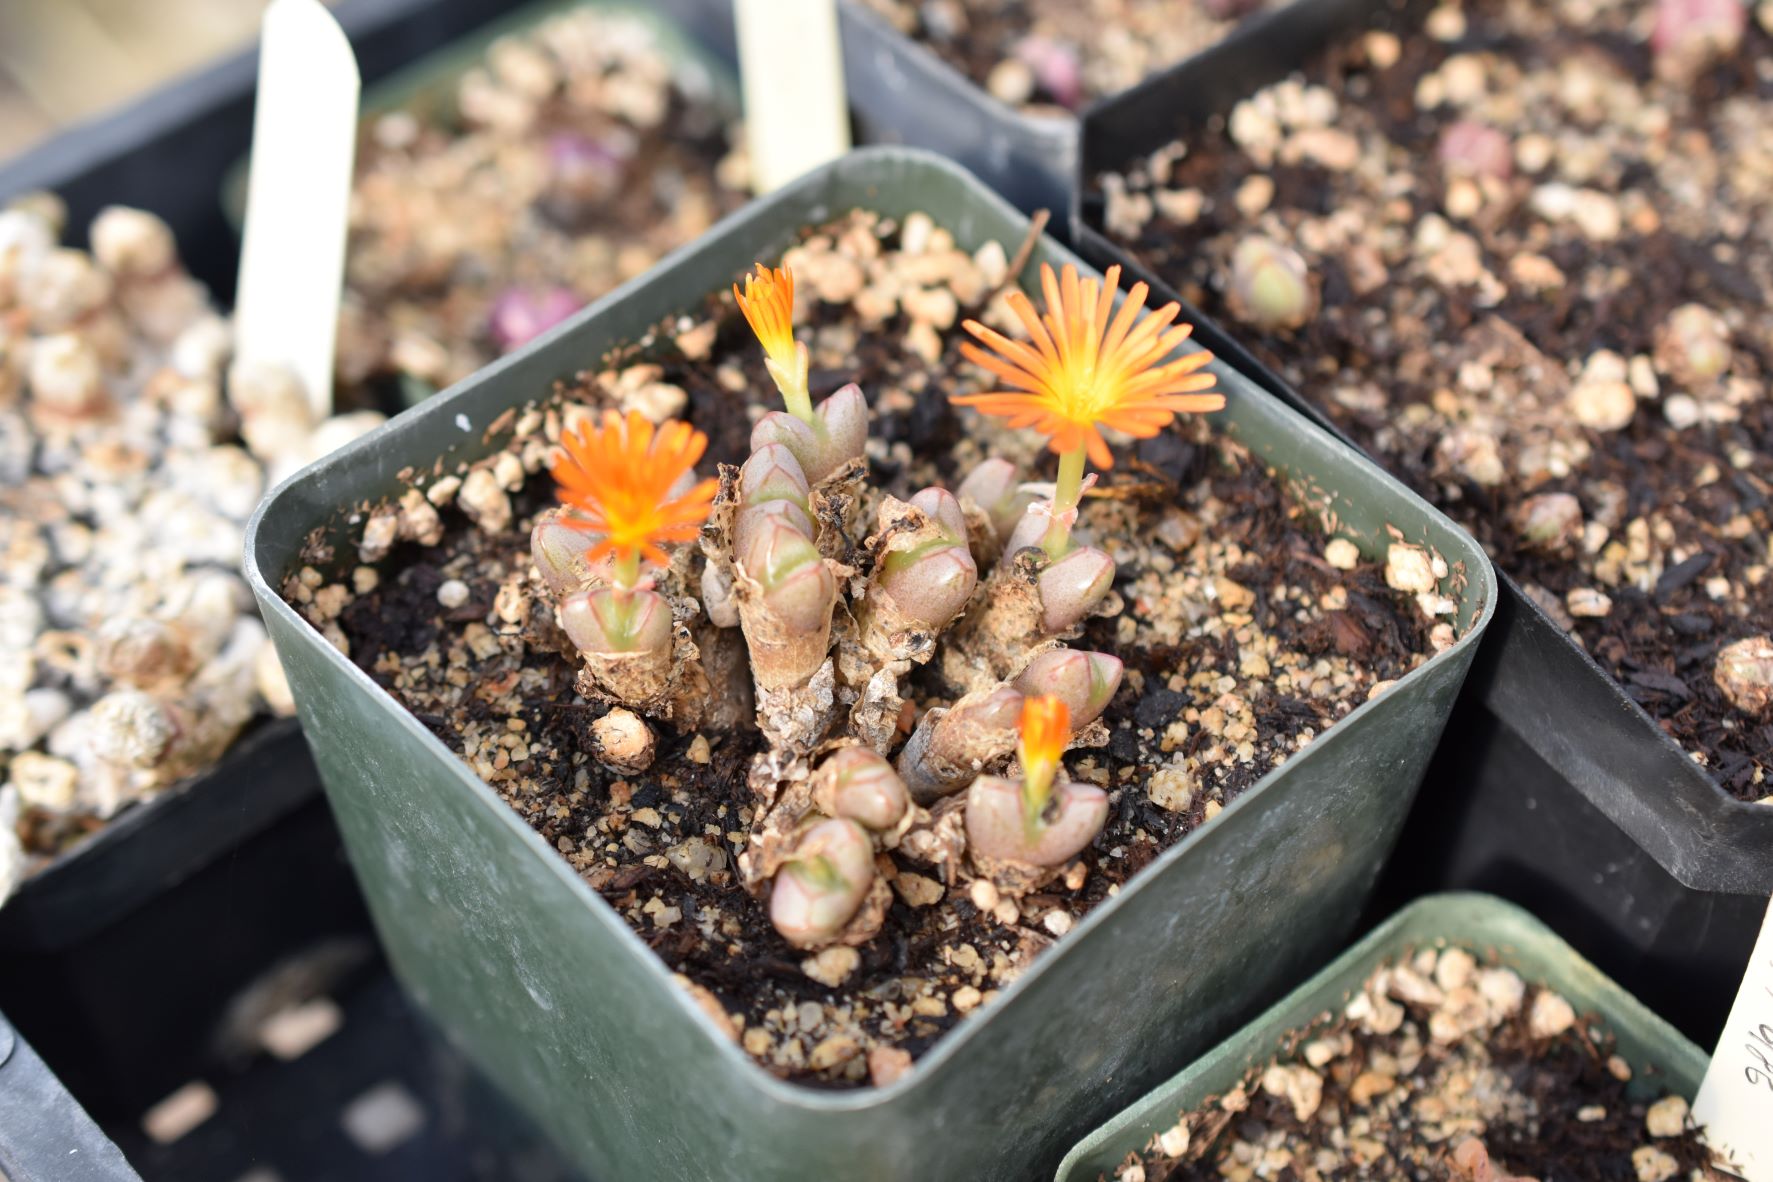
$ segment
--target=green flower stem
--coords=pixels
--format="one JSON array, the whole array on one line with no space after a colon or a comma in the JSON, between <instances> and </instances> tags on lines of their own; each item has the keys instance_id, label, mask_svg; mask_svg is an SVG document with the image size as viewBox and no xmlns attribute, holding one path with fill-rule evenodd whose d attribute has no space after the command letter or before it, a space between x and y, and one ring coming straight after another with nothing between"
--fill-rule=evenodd
<instances>
[{"instance_id":1,"label":"green flower stem","mask_svg":"<svg viewBox=\"0 0 1773 1182\"><path fill-rule=\"evenodd\" d=\"M1060 558L1072 548L1070 527L1059 523L1062 515L1077 508L1081 499L1086 460L1085 448L1080 446L1061 455L1053 503L1054 522L1043 539L1042 545L1050 559Z\"/></svg>"}]
</instances>

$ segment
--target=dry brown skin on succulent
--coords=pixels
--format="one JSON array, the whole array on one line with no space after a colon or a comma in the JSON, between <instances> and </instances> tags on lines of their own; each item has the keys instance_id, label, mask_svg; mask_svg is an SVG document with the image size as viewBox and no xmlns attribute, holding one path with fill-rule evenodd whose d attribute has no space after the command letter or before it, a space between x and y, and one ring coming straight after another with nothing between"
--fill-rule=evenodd
<instances>
[{"instance_id":1,"label":"dry brown skin on succulent","mask_svg":"<svg viewBox=\"0 0 1773 1182\"><path fill-rule=\"evenodd\" d=\"M1418 32L1373 32L1331 48L1301 76L1262 90L1230 112L1227 141L1200 136L1103 179L1110 231L1208 313L1225 315L1269 364L1429 498L1469 527L1495 558L1726 790L1751 801L1773 794L1773 717L1754 708L1756 672L1733 659L1773 618L1773 408L1768 236L1744 228L1766 224L1773 185L1773 100L1757 70L1773 52L1773 28L1738 0L1671 0L1601 7L1486 0L1438 5Z\"/></svg>"},{"instance_id":2,"label":"dry brown skin on succulent","mask_svg":"<svg viewBox=\"0 0 1773 1182\"><path fill-rule=\"evenodd\" d=\"M1325 546L1317 507L1294 499L1249 452L1195 423L1121 453L1175 473L1166 484L1118 465L1108 494L1086 498L1080 534L1113 540L1131 611L1087 620L1083 645L1127 658L1124 671L1103 653L1040 655L1012 684L1025 695L1063 695L1078 720L1100 707L1113 672L1124 676L1108 712L1073 738L1084 746L1112 737L1111 751L1074 750L1066 761L1072 779L1105 790L1113 803L1104 833L1035 894L1012 899L976 873L965 857L964 791L869 834L879 848L874 875L893 895L878 937L793 953L770 924L756 869L842 805L826 791L826 765L857 745L816 747L806 758L768 764L757 795L747 774L762 743L749 700L752 677L740 628L693 627L718 709L691 735L651 722L656 757L642 775L606 770L620 752L596 732L600 706L573 694L578 659L541 606L529 527L548 505L547 472L560 439L602 409L685 405L719 457L736 465L749 454L753 419L742 408L773 382L727 298L692 320L661 325L662 351L618 354L550 402L515 409L491 427L512 436L495 454L429 477L422 495L443 514L444 540L401 548L375 569L304 572L318 598L344 605L338 620L354 661L417 715L530 825L673 967L726 1007L747 1053L784 1078L884 1083L1011 980L1114 889L1357 705L1433 651L1414 603L1387 588L1375 562ZM921 215L901 224L858 212L818 230L786 256L817 298L801 308L813 372L828 390L861 364L871 378L870 480L908 506L926 485L961 489L986 454L1012 458L1010 483L1021 500L1042 496L1033 441L979 416L927 413L941 391L981 388L954 350L958 327L930 353L923 319L878 319L888 289L916 316L943 314L939 294L1006 332L1019 323L1000 297L984 300L1008 253L994 242L966 255ZM844 526L856 570L842 585L847 597L870 575L864 542L880 525L873 499ZM924 709L954 702L937 659L904 675L905 696ZM694 551L682 545L657 589L698 598ZM464 494L483 471L501 496ZM909 711L891 732L890 751L914 723ZM885 811L850 818L878 826Z\"/></svg>"}]
</instances>

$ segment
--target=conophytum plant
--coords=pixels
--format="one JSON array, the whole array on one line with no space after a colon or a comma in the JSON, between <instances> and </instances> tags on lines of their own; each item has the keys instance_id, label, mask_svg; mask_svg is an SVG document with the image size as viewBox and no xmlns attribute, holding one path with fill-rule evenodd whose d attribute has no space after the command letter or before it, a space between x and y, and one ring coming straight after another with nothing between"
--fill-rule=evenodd
<instances>
[{"instance_id":1,"label":"conophytum plant","mask_svg":"<svg viewBox=\"0 0 1773 1182\"><path fill-rule=\"evenodd\" d=\"M613 413L566 436L554 470L562 506L538 516L531 535L537 586L552 604L562 643L580 658L579 691L644 718L690 730L721 713L713 699L746 699L764 743L747 776L757 800L739 873L790 945L808 950L869 941L882 927L892 896L879 872L891 852L938 867L948 879L982 878L1013 898L1053 880L1097 837L1108 814L1104 792L1066 780L1060 758L1068 747L1106 742L1100 718L1123 680L1119 658L1062 646L1089 614L1115 610L1113 559L1073 534L1095 469L1113 466L1103 429L1150 438L1175 416L1222 407L1202 351L1173 356L1190 334L1173 303L1142 316L1147 287L1135 284L1117 311L1118 267L1099 280L1042 266L1043 313L1018 290L1006 299L1029 339L1019 342L969 319L963 352L1006 387L952 400L1041 433L1060 460L1056 485L1027 484L1008 460L986 457L952 491L930 486L901 500L867 484L868 406L860 388L850 383L814 405L806 344L795 337L794 275L759 265L733 296L760 344L783 406L755 423L746 462L705 480L694 475L707 439L686 424ZM922 685L939 696L918 712L904 678L941 655ZM730 685L729 664L750 684Z\"/></svg>"}]
</instances>

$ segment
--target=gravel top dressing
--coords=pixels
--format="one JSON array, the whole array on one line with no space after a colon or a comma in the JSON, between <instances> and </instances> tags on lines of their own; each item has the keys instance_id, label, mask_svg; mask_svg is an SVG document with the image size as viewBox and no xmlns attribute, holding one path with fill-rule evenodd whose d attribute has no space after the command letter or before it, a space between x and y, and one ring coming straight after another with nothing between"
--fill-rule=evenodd
<instances>
[{"instance_id":1,"label":"gravel top dressing","mask_svg":"<svg viewBox=\"0 0 1773 1182\"><path fill-rule=\"evenodd\" d=\"M1429 499L1449 510L1729 793L1752 801L1773 795L1773 482L1773 399L1773 45L1764 4L1757 24L1738 6L1563 2L1444 4L1407 36L1373 31L1332 49L1305 72L1239 103L1223 130L1158 152L1123 176L1102 176L1109 232L1210 315L1224 319L1264 360Z\"/></svg>"},{"instance_id":2,"label":"gravel top dressing","mask_svg":"<svg viewBox=\"0 0 1773 1182\"><path fill-rule=\"evenodd\" d=\"M1104 1182L1249 1182L1254 1179L1380 1178L1466 1182L1655 1182L1717 1176L1677 1094L1648 1101L1627 1093L1634 1069L1613 1051L1603 1016L1577 1015L1567 999L1457 946L1425 950L1377 969L1339 1014L1290 1034L1277 1058L1250 1071L1237 1087L1200 1105L1125 1160Z\"/></svg>"},{"instance_id":3,"label":"gravel top dressing","mask_svg":"<svg viewBox=\"0 0 1773 1182\"><path fill-rule=\"evenodd\" d=\"M356 170L337 370L346 384L385 382L402 375L435 390L466 377L657 262L666 252L699 236L747 198L746 169L729 110L707 69L665 39L658 19L620 8L585 7L548 17L531 29L501 37L446 91L440 85L365 123Z\"/></svg>"},{"instance_id":4,"label":"gravel top dressing","mask_svg":"<svg viewBox=\"0 0 1773 1182\"><path fill-rule=\"evenodd\" d=\"M121 207L105 208L90 226L91 252L58 246L66 211L54 196L30 193L0 213L0 902L20 880L100 828L119 811L211 769L256 716L293 713L288 688L239 570L246 520L270 484L382 421L375 412L345 413L316 423L304 393L282 374L229 364L231 329L180 261L170 228L150 213Z\"/></svg>"},{"instance_id":5,"label":"gravel top dressing","mask_svg":"<svg viewBox=\"0 0 1773 1182\"><path fill-rule=\"evenodd\" d=\"M921 43L1007 105L1030 114L1063 115L1135 85L1153 73L1214 44L1231 31L1239 18L1264 6L1259 0L932 0L863 0L866 6L884 15L897 29Z\"/></svg>"},{"instance_id":6,"label":"gravel top dressing","mask_svg":"<svg viewBox=\"0 0 1773 1182\"><path fill-rule=\"evenodd\" d=\"M710 438L701 474L747 457L753 424L776 401L762 355L730 295L722 294L494 424L510 445L465 469L408 474L414 486L395 502L356 507L356 555L332 555L318 539L283 591L308 620L465 760L618 910L757 1060L783 1078L837 1085L888 1082L1149 862L1358 705L1454 642L1453 602L1434 591L1442 556L1398 539L1382 564L1367 560L1240 446L1187 417L1152 439L1122 446L1117 464L1083 500L1078 536L1112 554L1119 574L1104 609L1086 620L1075 646L1115 654L1126 665L1119 689L1064 761L1071 778L1107 792L1108 820L1093 842L1026 891L998 891L988 877L961 878L913 853L918 830L876 854L879 934L808 954L779 935L764 902L743 888L744 858L757 857L759 733L739 630L696 621L700 660L713 689L704 718L681 733L581 696L531 549L531 525L555 495L547 469L562 433L605 407L688 421ZM949 403L946 395L985 389L989 376L958 354L964 315L1015 332L1002 290L1016 243L990 243L971 256L922 214L899 222L859 211L809 233L783 260L798 278L800 332L816 399L854 379L870 405L866 496L882 503L932 483L951 488L986 455L1021 464L1038 479L1053 467L1038 438ZM921 715L955 700L954 669L935 659L902 676L903 704L884 715L885 745L896 749ZM698 587L702 554L684 545L662 577L666 586Z\"/></svg>"}]
</instances>

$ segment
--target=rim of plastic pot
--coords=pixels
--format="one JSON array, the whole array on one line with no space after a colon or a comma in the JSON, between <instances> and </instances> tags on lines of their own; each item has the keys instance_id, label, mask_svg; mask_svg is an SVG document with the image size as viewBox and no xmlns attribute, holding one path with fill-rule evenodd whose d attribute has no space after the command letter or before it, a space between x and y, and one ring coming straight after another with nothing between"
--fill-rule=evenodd
<instances>
[{"instance_id":1,"label":"rim of plastic pot","mask_svg":"<svg viewBox=\"0 0 1773 1182\"><path fill-rule=\"evenodd\" d=\"M1490 711L1523 736L1536 752L1625 831L1683 886L1728 894L1765 895L1773 890L1773 808L1735 797L1698 765L1637 701L1503 571L1499 571L1501 621L1491 642L1494 669L1473 679ZM1222 134L1217 124L1236 103L1309 63L1334 42L1371 27L1403 31L1421 22L1428 0L1298 0L1255 17L1217 45L1086 111L1071 206L1072 240L1081 255L1100 267L1117 262L1164 300L1178 299L1202 343L1340 439L1356 445L1321 409L1105 232L1101 199L1090 192L1091 178L1170 142L1198 133ZM1583 726L1573 742L1567 714L1580 707L1583 722L1610 729L1602 764L1582 750ZM1577 678L1563 710L1540 709L1535 688L1567 676Z\"/></svg>"},{"instance_id":2,"label":"rim of plastic pot","mask_svg":"<svg viewBox=\"0 0 1773 1182\"><path fill-rule=\"evenodd\" d=\"M1581 1016L1597 1016L1617 1040L1618 1050L1634 1067L1634 1088L1647 1083L1644 1065L1655 1065L1658 1078L1690 1100L1706 1070L1708 1055L1591 964L1533 915L1510 903L1485 894L1460 892L1427 896L1408 905L1242 1029L1096 1130L1069 1153L1055 1175L1056 1182L1092 1182L1175 1123L1179 1114L1236 1085L1250 1069L1269 1061L1282 1049L1287 1036L1342 1008L1379 965L1425 947L1458 946L1494 952L1500 964L1563 995Z\"/></svg>"},{"instance_id":3,"label":"rim of plastic pot","mask_svg":"<svg viewBox=\"0 0 1773 1182\"><path fill-rule=\"evenodd\" d=\"M923 194L943 185L990 209L995 218L1026 229L1028 220L957 165L926 151L898 146L859 149L728 217L703 239L676 250L651 272L623 285L522 348L289 478L261 502L247 528L246 570L259 602L285 627L319 638L276 590L311 536L338 529L353 505L397 491L413 468L388 446L399 434L416 433L456 442L426 455L441 462L491 452L493 435L475 431L518 404L544 394L563 373L549 370L555 352L584 360L621 341L636 341L684 304L629 298L686 263L709 269L708 249L723 249L721 281L739 273L756 257L780 253L807 219L800 216L786 233L775 226L781 209L806 210L815 223L859 204L828 205L830 190L847 185L872 193L891 180ZM390 722L440 757L492 822L510 831L588 908L596 923L638 959L678 1018L699 1032L705 1054L742 1075L774 1104L821 1114L869 1110L934 1085L945 1066L960 1057L1012 1000L1041 978L1059 956L1039 957L986 1011L946 1033L909 1074L883 1087L828 1092L775 1078L728 1038L673 979L669 967L554 849L441 741L362 670L330 645L316 643L322 660L386 707ZM1448 562L1462 565L1466 583L1457 590L1463 635L1378 698L1363 703L1335 725L1350 726L1384 699L1426 678L1433 667L1466 660L1494 613L1496 590L1490 566L1468 534L1343 442L1316 427L1244 376L1215 362L1221 388L1242 412L1297 424L1270 462L1354 466L1367 487L1419 515ZM1112 922L1120 910L1159 876L1159 870L1188 855L1213 827L1204 825L1167 850L1078 923L1072 936ZM1248 808L1297 760L1310 757L1311 747L1270 772L1223 810L1222 818ZM478 407L473 397L502 377L530 392L521 399ZM1090 265L1048 239L1028 262L1073 263L1090 273ZM595 323L597 338L571 351L552 348ZM1335 504L1359 511L1343 492L1325 491ZM949 226L963 243L973 225ZM1210 416L1225 428L1229 411Z\"/></svg>"}]
</instances>

